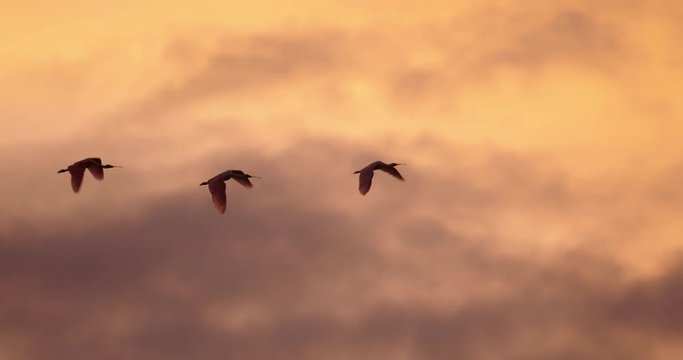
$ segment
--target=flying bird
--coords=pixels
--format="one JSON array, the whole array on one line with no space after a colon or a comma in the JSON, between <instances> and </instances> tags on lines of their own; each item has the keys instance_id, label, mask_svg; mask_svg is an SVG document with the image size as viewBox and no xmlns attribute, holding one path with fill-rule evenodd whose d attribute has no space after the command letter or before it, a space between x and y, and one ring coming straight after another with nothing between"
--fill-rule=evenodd
<instances>
[{"instance_id":1,"label":"flying bird","mask_svg":"<svg viewBox=\"0 0 683 360\"><path fill-rule=\"evenodd\" d=\"M200 184L200 186L207 185L211 194L214 206L222 215L226 209L226 186L225 182L232 179L247 188L252 188L253 186L249 179L258 177L247 174L240 170L227 170Z\"/></svg>"},{"instance_id":2,"label":"flying bird","mask_svg":"<svg viewBox=\"0 0 683 360\"><path fill-rule=\"evenodd\" d=\"M362 195L364 195L369 191L372 184L372 179L374 175L374 170L381 170L388 173L398 179L403 181L404 179L402 176L395 168L398 165L404 165L406 164L394 163L387 164L381 161L375 161L362 169L354 172L354 174L359 174L359 190Z\"/></svg>"},{"instance_id":3,"label":"flying bird","mask_svg":"<svg viewBox=\"0 0 683 360\"><path fill-rule=\"evenodd\" d=\"M71 175L71 185L74 193L78 193L80 189L83 180L85 169L88 169L94 178L98 180L104 180L104 169L114 168L119 166L109 165L111 164L102 165L101 158L92 158L87 158L76 162L64 169L59 170L58 173L63 173L68 171Z\"/></svg>"}]
</instances>

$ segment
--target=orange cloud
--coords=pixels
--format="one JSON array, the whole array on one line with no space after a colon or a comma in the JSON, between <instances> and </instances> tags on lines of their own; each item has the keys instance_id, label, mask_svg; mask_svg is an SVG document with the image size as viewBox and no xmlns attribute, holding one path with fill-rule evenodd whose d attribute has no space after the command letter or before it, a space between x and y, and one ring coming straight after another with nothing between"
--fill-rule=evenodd
<instances>
[{"instance_id":1,"label":"orange cloud","mask_svg":"<svg viewBox=\"0 0 683 360\"><path fill-rule=\"evenodd\" d=\"M526 2L443 3L374 3L384 10L368 9L368 3L253 4L199 3L189 9L181 3L149 3L132 13L125 2L106 8L73 1L73 9L44 7L51 16L15 4L3 12L0 30L14 28L12 41L4 41L0 67L0 165L0 277L6 291L0 301L0 358L29 359L51 357L182 358L320 358L332 353L351 358L676 358L680 347L672 302L679 279L681 189L680 107L676 91L682 56L675 42L681 32L677 2ZM228 184L228 212L219 217L199 182L226 168L240 168L263 177L250 191ZM67 178L54 172L87 155L125 166L109 173L102 183L87 177L80 195L72 195ZM360 197L353 171L376 159L405 162L405 184L379 174L368 197Z\"/></svg>"}]
</instances>

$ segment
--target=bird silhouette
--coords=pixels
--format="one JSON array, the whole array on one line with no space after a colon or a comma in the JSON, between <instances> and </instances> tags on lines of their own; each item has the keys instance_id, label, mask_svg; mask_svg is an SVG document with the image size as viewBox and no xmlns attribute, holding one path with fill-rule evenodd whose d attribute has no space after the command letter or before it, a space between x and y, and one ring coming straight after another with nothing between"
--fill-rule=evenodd
<instances>
[{"instance_id":1,"label":"bird silhouette","mask_svg":"<svg viewBox=\"0 0 683 360\"><path fill-rule=\"evenodd\" d=\"M71 175L71 185L74 193L78 193L80 189L83 180L85 169L88 169L94 178L98 180L104 180L104 169L114 168L119 166L109 165L111 164L102 165L101 159L93 157L94 158L87 158L76 162L64 169L59 170L58 173L63 173L68 171Z\"/></svg>"},{"instance_id":2,"label":"bird silhouette","mask_svg":"<svg viewBox=\"0 0 683 360\"><path fill-rule=\"evenodd\" d=\"M253 186L249 179L258 177L247 174L240 170L227 170L200 184L200 186L207 185L212 196L212 201L218 212L222 214L225 212L227 200L226 193L226 186L225 182L232 179L247 188L252 188Z\"/></svg>"},{"instance_id":3,"label":"bird silhouette","mask_svg":"<svg viewBox=\"0 0 683 360\"><path fill-rule=\"evenodd\" d=\"M403 181L404 179L402 176L395 168L398 165L406 165L399 163L393 163L387 164L381 161L375 161L362 169L354 172L354 174L359 174L359 190L362 195L364 195L369 191L372 184L372 179L374 175L374 170L381 170L388 173L398 179Z\"/></svg>"}]
</instances>

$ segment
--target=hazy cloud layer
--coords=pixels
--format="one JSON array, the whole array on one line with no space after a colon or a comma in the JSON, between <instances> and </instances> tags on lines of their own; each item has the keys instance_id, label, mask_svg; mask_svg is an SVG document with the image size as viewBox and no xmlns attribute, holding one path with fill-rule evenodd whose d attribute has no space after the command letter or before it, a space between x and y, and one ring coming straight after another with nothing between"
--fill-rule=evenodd
<instances>
[{"instance_id":1,"label":"hazy cloud layer","mask_svg":"<svg viewBox=\"0 0 683 360\"><path fill-rule=\"evenodd\" d=\"M338 358L520 358L638 359L653 358L653 349L676 342L676 285L681 281L677 267L652 280L637 280L619 257L589 247L595 240L612 249L639 241L632 230L615 228L613 223L632 210L627 199L598 202L620 194L584 186L521 155L459 150L469 169L454 169L462 175L446 173L422 174L420 165L405 166L406 184L378 174L374 188L366 198L357 194L352 164L357 155L324 171L326 160L349 145L326 142L329 149L310 154L296 149L323 146L311 140L275 156L227 157L218 154L212 159L247 164L268 174L249 191L229 182L227 215L216 215L206 190L193 183L186 189L132 200L142 209L136 217L125 217L125 204L98 205L117 195L98 191L97 198L74 196L71 200L92 203L73 211L58 229L42 230L29 218L25 227L3 232L0 272L5 293L0 308L3 355L18 359L98 357L113 358L318 358L332 354ZM555 232L575 240L564 250L562 236L552 252L534 251ZM661 207L649 199L648 187L637 190L646 218ZM541 224L527 232L506 221L509 216L532 219ZM90 182L84 191L96 192L99 185ZM310 166L292 170L290 163L306 163ZM600 221L589 221L601 207ZM650 228L657 225L645 222L640 227ZM610 237L622 243L609 245Z\"/></svg>"},{"instance_id":2,"label":"hazy cloud layer","mask_svg":"<svg viewBox=\"0 0 683 360\"><path fill-rule=\"evenodd\" d=\"M683 57L672 35L681 33L676 2L602 1L598 4L526 0L515 4L493 1L475 4L392 4L372 12L346 1L332 18L312 3L310 19L267 25L270 14L286 11L273 4L272 12L244 11L244 20L207 25L204 10L181 12L188 24L160 32L175 15L163 13L121 30L103 21L99 37L74 24L72 30L54 26L54 33L83 36L22 37L11 49L21 49L26 38L35 42L3 59L1 94L0 191L0 358L17 359L503 359L670 359L680 357L682 274L679 215L683 209L681 131L677 84ZM197 184L230 167L264 177L249 190L228 182L228 211L222 217L212 208L209 192ZM54 172L85 156L101 156L105 162L125 166L107 171L103 183L86 176L82 192L72 194L67 175ZM379 173L368 196L358 195L355 171L375 159L403 162L404 183ZM112 8L110 22L127 25ZM163 9L181 9L170 1Z\"/></svg>"}]
</instances>

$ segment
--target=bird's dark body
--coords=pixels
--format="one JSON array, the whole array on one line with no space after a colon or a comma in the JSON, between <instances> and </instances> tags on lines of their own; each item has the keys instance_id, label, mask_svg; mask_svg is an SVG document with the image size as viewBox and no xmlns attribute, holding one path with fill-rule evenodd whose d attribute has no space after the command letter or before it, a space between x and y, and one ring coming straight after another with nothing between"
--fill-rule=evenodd
<instances>
[{"instance_id":1,"label":"bird's dark body","mask_svg":"<svg viewBox=\"0 0 683 360\"><path fill-rule=\"evenodd\" d=\"M398 165L402 165L403 164L393 163L387 164L381 161L375 161L364 168L360 170L354 172L354 174L360 174L359 179L359 190L362 195L365 195L370 189L375 170L380 170L385 172L400 180L404 180L403 176L394 168Z\"/></svg>"},{"instance_id":2,"label":"bird's dark body","mask_svg":"<svg viewBox=\"0 0 683 360\"><path fill-rule=\"evenodd\" d=\"M58 170L58 173L69 172L71 175L71 181L72 189L75 193L79 192L83 180L83 176L86 169L92 174L95 179L100 180L104 179L104 169L109 169L117 166L114 166L109 164L103 165L101 159L96 157L92 157L90 158L85 158L70 165L65 169Z\"/></svg>"},{"instance_id":3,"label":"bird's dark body","mask_svg":"<svg viewBox=\"0 0 683 360\"><path fill-rule=\"evenodd\" d=\"M227 170L200 184L200 186L208 185L209 189L212 196L212 200L218 212L222 214L226 211L226 203L227 199L225 182L232 179L248 189L254 186L249 180L251 178L256 177L251 175L247 174L240 170Z\"/></svg>"}]
</instances>

